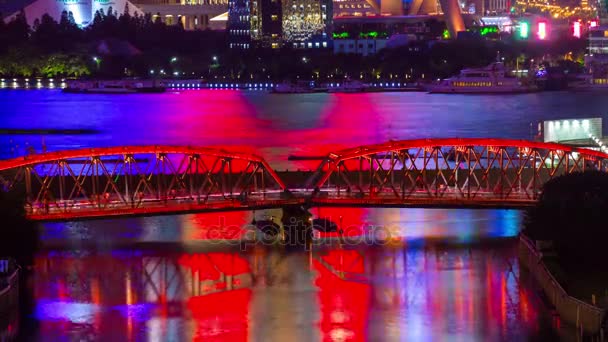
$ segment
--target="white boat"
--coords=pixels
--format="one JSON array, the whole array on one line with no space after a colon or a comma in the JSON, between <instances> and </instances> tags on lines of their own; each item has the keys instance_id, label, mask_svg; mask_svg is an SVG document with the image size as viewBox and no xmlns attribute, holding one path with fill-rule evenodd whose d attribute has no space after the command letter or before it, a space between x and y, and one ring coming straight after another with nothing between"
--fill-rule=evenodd
<instances>
[{"instance_id":1,"label":"white boat","mask_svg":"<svg viewBox=\"0 0 608 342\"><path fill-rule=\"evenodd\" d=\"M585 74L577 77L574 81L569 83L568 87L575 90L587 90L604 89L608 89L608 78L595 78L589 74Z\"/></svg>"},{"instance_id":2,"label":"white boat","mask_svg":"<svg viewBox=\"0 0 608 342\"><path fill-rule=\"evenodd\" d=\"M495 62L484 68L475 68L463 69L459 75L443 80L428 87L429 93L452 93L456 94L491 93L521 93L534 91L535 88L533 84L524 79L509 75L503 63Z\"/></svg>"},{"instance_id":3,"label":"white boat","mask_svg":"<svg viewBox=\"0 0 608 342\"><path fill-rule=\"evenodd\" d=\"M274 93L281 93L285 94L296 93L311 93L315 91L313 82L306 81L290 82L286 81L281 83L276 84L272 91Z\"/></svg>"},{"instance_id":4,"label":"white boat","mask_svg":"<svg viewBox=\"0 0 608 342\"><path fill-rule=\"evenodd\" d=\"M346 80L340 83L332 83L328 88L328 92L337 93L351 93L362 92L366 91L370 86L360 81L354 80Z\"/></svg>"},{"instance_id":5,"label":"white boat","mask_svg":"<svg viewBox=\"0 0 608 342\"><path fill-rule=\"evenodd\" d=\"M67 82L66 88L64 88L63 92L78 93L129 94L134 93L160 93L165 91L165 87L162 82L154 80L111 80L99 81L77 80L72 80Z\"/></svg>"}]
</instances>

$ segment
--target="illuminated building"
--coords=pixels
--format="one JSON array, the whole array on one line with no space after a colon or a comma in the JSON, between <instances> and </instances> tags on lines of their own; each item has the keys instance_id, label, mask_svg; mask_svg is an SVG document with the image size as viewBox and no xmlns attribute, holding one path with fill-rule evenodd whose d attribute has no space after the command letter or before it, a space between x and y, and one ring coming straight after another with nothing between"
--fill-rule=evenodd
<instances>
[{"instance_id":1,"label":"illuminated building","mask_svg":"<svg viewBox=\"0 0 608 342\"><path fill-rule=\"evenodd\" d=\"M545 40L547 37L547 26L546 22L539 22L538 25L538 29L537 33L538 39L543 40Z\"/></svg>"},{"instance_id":2,"label":"illuminated building","mask_svg":"<svg viewBox=\"0 0 608 342\"><path fill-rule=\"evenodd\" d=\"M330 40L332 20L332 12L333 4L332 0L283 0L282 4L283 18L282 28L283 32L283 38L286 43L290 43L293 47L302 48L327 47Z\"/></svg>"},{"instance_id":3,"label":"illuminated building","mask_svg":"<svg viewBox=\"0 0 608 342\"><path fill-rule=\"evenodd\" d=\"M404 17L406 16L379 16L377 17L342 17L334 19L333 31L332 36L334 40L345 39L356 39L381 38L386 39L398 34L411 36L414 40L419 39L424 40L430 38L430 28L427 26L428 16Z\"/></svg>"},{"instance_id":4,"label":"illuminated building","mask_svg":"<svg viewBox=\"0 0 608 342\"><path fill-rule=\"evenodd\" d=\"M509 0L488 0L487 3L486 9L487 13L494 14L504 14L509 13L511 6L511 1Z\"/></svg>"},{"instance_id":5,"label":"illuminated building","mask_svg":"<svg viewBox=\"0 0 608 342\"><path fill-rule=\"evenodd\" d=\"M380 15L381 11L380 9L380 5L377 1L373 0L333 0L333 17L354 17L375 16Z\"/></svg>"},{"instance_id":6,"label":"illuminated building","mask_svg":"<svg viewBox=\"0 0 608 342\"><path fill-rule=\"evenodd\" d=\"M250 0L232 0L229 2L228 19L227 28L229 35L229 44L230 48L246 49L250 47L251 43L251 15Z\"/></svg>"},{"instance_id":7,"label":"illuminated building","mask_svg":"<svg viewBox=\"0 0 608 342\"><path fill-rule=\"evenodd\" d=\"M97 10L107 14L110 9L116 16L121 16L127 7L131 15L142 15L150 13L154 19L158 18L163 22L169 25L181 24L186 30L201 29L225 29L225 21L212 20L227 11L227 0L172 0L116 0L112 1L100 0L37 0L23 7L28 24L32 27L35 20L41 18L46 12L56 21L60 21L62 12L71 13L77 26L84 27L91 23ZM20 12L16 12L4 18L5 22L11 20Z\"/></svg>"},{"instance_id":8,"label":"illuminated building","mask_svg":"<svg viewBox=\"0 0 608 342\"><path fill-rule=\"evenodd\" d=\"M229 14L228 27L230 39L229 46L233 48L250 48L254 44L264 47L277 48L285 44L289 44L296 48L327 48L331 42L332 0L231 0L229 7Z\"/></svg>"},{"instance_id":9,"label":"illuminated building","mask_svg":"<svg viewBox=\"0 0 608 342\"><path fill-rule=\"evenodd\" d=\"M130 14L136 14L143 15L144 13L136 7L133 3L128 0L116 0L111 2L102 0L81 0L77 1L67 0L38 0L28 4L22 8L25 14L26 19L29 25L33 26L35 20L40 18L45 14L50 15L55 21L59 22L61 18L62 12L66 12L74 18L74 22L81 27L85 27L91 23L97 10L107 14L109 9L121 16L128 4ZM4 18L5 22L10 21L19 14L21 9L9 15Z\"/></svg>"},{"instance_id":10,"label":"illuminated building","mask_svg":"<svg viewBox=\"0 0 608 342\"><path fill-rule=\"evenodd\" d=\"M228 28L230 40L229 46L232 48L240 48L245 49L250 48L253 42L265 47L279 48L282 44L282 5L280 0L232 0L229 5L228 18Z\"/></svg>"},{"instance_id":11,"label":"illuminated building","mask_svg":"<svg viewBox=\"0 0 608 342\"><path fill-rule=\"evenodd\" d=\"M186 30L207 29L225 29L226 23L225 19L221 21L221 15L227 11L228 7L228 0L132 0L143 12L152 14L154 20L158 18L167 25L181 24Z\"/></svg>"},{"instance_id":12,"label":"illuminated building","mask_svg":"<svg viewBox=\"0 0 608 342\"><path fill-rule=\"evenodd\" d=\"M513 30L513 23L509 16L494 16L492 17L483 17L481 18L481 22L485 25L494 25L498 27L501 32L512 32Z\"/></svg>"},{"instance_id":13,"label":"illuminated building","mask_svg":"<svg viewBox=\"0 0 608 342\"><path fill-rule=\"evenodd\" d=\"M274 48L279 48L282 44L281 40L282 34L282 5L280 0L256 0L251 2L252 6L251 19L251 38L260 42L262 46Z\"/></svg>"},{"instance_id":14,"label":"illuminated building","mask_svg":"<svg viewBox=\"0 0 608 342\"><path fill-rule=\"evenodd\" d=\"M341 40L335 40L333 44L334 49L334 53L339 54L356 54L366 56L375 54L382 49L386 47L387 39L345 39Z\"/></svg>"},{"instance_id":15,"label":"illuminated building","mask_svg":"<svg viewBox=\"0 0 608 342\"><path fill-rule=\"evenodd\" d=\"M589 31L589 55L603 55L608 56L608 26L599 26Z\"/></svg>"}]
</instances>

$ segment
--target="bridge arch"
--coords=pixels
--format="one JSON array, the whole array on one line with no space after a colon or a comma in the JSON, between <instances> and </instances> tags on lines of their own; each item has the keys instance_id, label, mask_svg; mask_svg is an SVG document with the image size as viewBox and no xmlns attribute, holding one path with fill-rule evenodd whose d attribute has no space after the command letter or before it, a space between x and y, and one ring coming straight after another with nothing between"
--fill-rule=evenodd
<instances>
[{"instance_id":1,"label":"bridge arch","mask_svg":"<svg viewBox=\"0 0 608 342\"><path fill-rule=\"evenodd\" d=\"M256 155L202 147L170 146L124 146L51 152L0 161L0 184L5 190L16 189L25 194L26 215L34 219L68 219L76 217L88 217L133 214L157 214L182 211L221 210L262 207L281 199L286 186L264 159Z\"/></svg>"},{"instance_id":2,"label":"bridge arch","mask_svg":"<svg viewBox=\"0 0 608 342\"><path fill-rule=\"evenodd\" d=\"M347 149L329 154L308 182L308 186L314 189L311 203L320 205L413 206L453 206L522 207L535 203L546 181L563 174L593 169L606 171L608 164L608 155L597 151L552 143L533 142L524 140L471 138L471 139L450 138L446 139L425 139L396 141Z\"/></svg>"}]
</instances>

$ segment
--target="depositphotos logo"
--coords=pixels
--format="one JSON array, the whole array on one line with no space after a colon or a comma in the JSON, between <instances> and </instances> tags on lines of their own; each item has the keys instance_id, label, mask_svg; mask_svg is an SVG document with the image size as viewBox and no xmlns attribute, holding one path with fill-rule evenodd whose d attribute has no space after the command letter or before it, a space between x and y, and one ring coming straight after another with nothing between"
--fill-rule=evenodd
<instances>
[{"instance_id":1,"label":"depositphotos logo","mask_svg":"<svg viewBox=\"0 0 608 342\"><path fill-rule=\"evenodd\" d=\"M326 244L330 241L338 241L343 245L351 246L370 245L383 245L391 243L397 235L395 230L385 226L365 225L353 225L345 226L335 232L327 233L316 232L308 222L292 220L287 224L282 226L277 223L266 221L242 225L227 225L224 217L219 217L218 224L207 225L201 237L211 243L215 243L240 245L241 249L257 246L274 246L309 247Z\"/></svg>"}]
</instances>

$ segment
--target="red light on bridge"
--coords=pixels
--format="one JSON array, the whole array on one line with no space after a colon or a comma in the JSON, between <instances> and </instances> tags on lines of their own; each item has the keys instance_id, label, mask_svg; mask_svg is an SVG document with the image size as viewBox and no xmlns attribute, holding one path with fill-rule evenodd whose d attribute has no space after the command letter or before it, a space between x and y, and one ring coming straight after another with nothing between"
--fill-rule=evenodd
<instances>
[{"instance_id":1,"label":"red light on bridge","mask_svg":"<svg viewBox=\"0 0 608 342\"><path fill-rule=\"evenodd\" d=\"M547 26L546 22L539 22L538 25L538 32L537 32L539 40L545 40L547 37Z\"/></svg>"}]
</instances>

